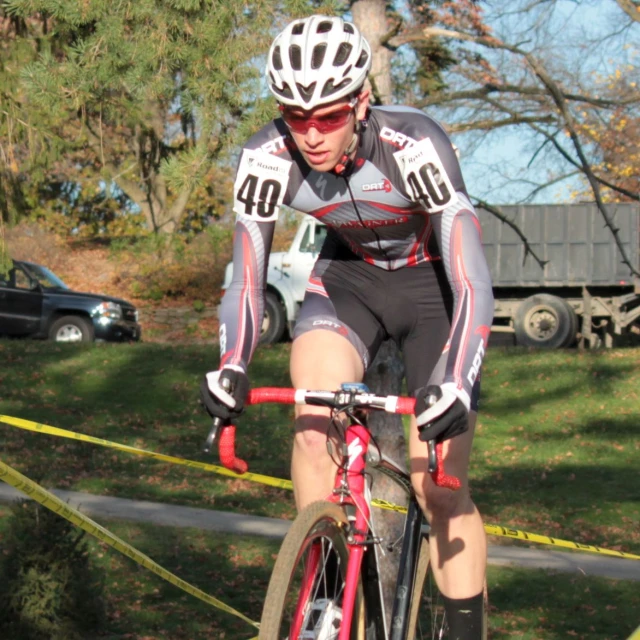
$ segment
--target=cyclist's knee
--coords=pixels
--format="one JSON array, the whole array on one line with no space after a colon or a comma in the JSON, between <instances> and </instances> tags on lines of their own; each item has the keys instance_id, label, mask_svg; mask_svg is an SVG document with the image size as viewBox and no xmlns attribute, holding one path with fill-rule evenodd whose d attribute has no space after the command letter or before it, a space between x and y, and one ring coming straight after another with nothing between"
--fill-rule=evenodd
<instances>
[{"instance_id":1,"label":"cyclist's knee","mask_svg":"<svg viewBox=\"0 0 640 640\"><path fill-rule=\"evenodd\" d=\"M321 459L327 456L327 432L329 417L322 415L307 414L296 417L294 443L294 450L299 453L311 459Z\"/></svg>"},{"instance_id":2,"label":"cyclist's knee","mask_svg":"<svg viewBox=\"0 0 640 640\"><path fill-rule=\"evenodd\" d=\"M471 508L471 502L468 488L465 483L458 491L453 491L449 489L436 486L429 477L421 474L414 474L412 478L413 486L418 502L430 521L433 518L444 519L448 519L464 513Z\"/></svg>"},{"instance_id":3,"label":"cyclist's knee","mask_svg":"<svg viewBox=\"0 0 640 640\"><path fill-rule=\"evenodd\" d=\"M468 512L473 508L471 502L469 492L465 486L457 491L453 491L446 488L436 487L433 483L429 483L429 487L426 492L425 499L426 512L429 519L449 519Z\"/></svg>"}]
</instances>

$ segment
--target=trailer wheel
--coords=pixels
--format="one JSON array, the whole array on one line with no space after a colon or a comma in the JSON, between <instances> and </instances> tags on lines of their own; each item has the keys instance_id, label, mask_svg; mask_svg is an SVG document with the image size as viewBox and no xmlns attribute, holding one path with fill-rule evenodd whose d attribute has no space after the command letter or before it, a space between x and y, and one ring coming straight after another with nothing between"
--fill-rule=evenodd
<instances>
[{"instance_id":1,"label":"trailer wheel","mask_svg":"<svg viewBox=\"0 0 640 640\"><path fill-rule=\"evenodd\" d=\"M282 338L286 329L286 313L283 305L277 295L268 290L265 295L265 309L259 342L263 344L269 344L279 342Z\"/></svg>"},{"instance_id":2,"label":"trailer wheel","mask_svg":"<svg viewBox=\"0 0 640 640\"><path fill-rule=\"evenodd\" d=\"M567 347L575 343L578 326L578 320L575 312L567 302L559 297L547 294L538 294L525 299L518 308L515 315L515 334L517 344L530 347L547 348L558 348Z\"/></svg>"}]
</instances>

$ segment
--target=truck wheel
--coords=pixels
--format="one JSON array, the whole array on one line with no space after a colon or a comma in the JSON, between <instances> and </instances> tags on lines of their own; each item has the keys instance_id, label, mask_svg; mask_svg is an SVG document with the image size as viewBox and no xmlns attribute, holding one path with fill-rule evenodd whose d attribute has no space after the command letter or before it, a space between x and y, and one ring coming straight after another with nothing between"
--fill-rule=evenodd
<instances>
[{"instance_id":1,"label":"truck wheel","mask_svg":"<svg viewBox=\"0 0 640 640\"><path fill-rule=\"evenodd\" d=\"M269 344L279 342L282 338L286 328L286 315L284 307L277 295L267 290L265 298L265 310L263 322L261 330L260 343L265 344Z\"/></svg>"},{"instance_id":2,"label":"truck wheel","mask_svg":"<svg viewBox=\"0 0 640 640\"><path fill-rule=\"evenodd\" d=\"M575 312L566 301L556 296L545 294L538 294L525 299L517 309L515 316L515 334L517 344L529 347L548 348L558 348L567 347L573 344L576 338L578 322Z\"/></svg>"},{"instance_id":3,"label":"truck wheel","mask_svg":"<svg viewBox=\"0 0 640 640\"><path fill-rule=\"evenodd\" d=\"M90 321L80 316L63 316L56 320L51 326L49 330L49 339L58 342L89 342L93 341L94 337L93 327Z\"/></svg>"}]
</instances>

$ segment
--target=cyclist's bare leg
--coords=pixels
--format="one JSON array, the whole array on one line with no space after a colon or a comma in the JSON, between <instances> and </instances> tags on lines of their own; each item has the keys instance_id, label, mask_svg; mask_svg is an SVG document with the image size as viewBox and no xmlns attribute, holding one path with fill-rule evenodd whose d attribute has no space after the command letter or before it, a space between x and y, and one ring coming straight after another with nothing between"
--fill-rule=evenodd
<instances>
[{"instance_id":1,"label":"cyclist's bare leg","mask_svg":"<svg viewBox=\"0 0 640 640\"><path fill-rule=\"evenodd\" d=\"M300 335L293 342L290 365L292 383L295 388L318 389L338 389L343 382L362 381L364 373L362 361L357 351L346 338L332 331L318 329ZM329 411L321 407L296 406L296 418L291 470L297 509L301 509L309 503L326 498L333 489L336 468L327 452L327 435Z\"/></svg>"},{"instance_id":2,"label":"cyclist's bare leg","mask_svg":"<svg viewBox=\"0 0 640 640\"><path fill-rule=\"evenodd\" d=\"M427 445L419 440L416 422L412 421L410 445L412 480L419 502L426 514L431 526L430 551L434 575L440 591L450 598L469 598L480 593L484 587L487 549L486 536L480 515L470 497L468 483L468 467L477 413L470 412L470 428L466 433L444 442L443 448L446 474L458 476L463 486L457 491L436 487L427 471Z\"/></svg>"}]
</instances>

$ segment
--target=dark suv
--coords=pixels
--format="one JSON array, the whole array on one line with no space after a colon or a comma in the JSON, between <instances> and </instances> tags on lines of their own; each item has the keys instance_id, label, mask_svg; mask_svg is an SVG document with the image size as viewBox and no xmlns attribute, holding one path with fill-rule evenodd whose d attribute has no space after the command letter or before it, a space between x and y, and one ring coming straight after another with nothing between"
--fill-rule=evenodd
<instances>
[{"instance_id":1,"label":"dark suv","mask_svg":"<svg viewBox=\"0 0 640 640\"><path fill-rule=\"evenodd\" d=\"M13 261L13 268L8 273L0 273L0 336L28 336L38 338L47 338L60 342L89 342L94 340L115 341L138 341L142 335L135 306L123 300L109 296L72 291L54 274L44 266L28 262Z\"/></svg>"}]
</instances>

